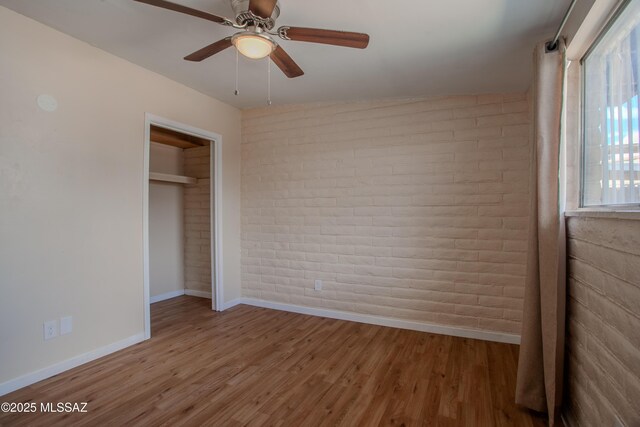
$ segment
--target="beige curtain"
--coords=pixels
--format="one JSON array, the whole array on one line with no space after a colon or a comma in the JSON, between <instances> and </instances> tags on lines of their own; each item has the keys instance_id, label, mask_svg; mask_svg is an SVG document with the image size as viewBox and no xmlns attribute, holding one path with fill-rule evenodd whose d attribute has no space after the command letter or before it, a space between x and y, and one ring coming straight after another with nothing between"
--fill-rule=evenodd
<instances>
[{"instance_id":1,"label":"beige curtain","mask_svg":"<svg viewBox=\"0 0 640 427\"><path fill-rule=\"evenodd\" d=\"M558 48L552 52L546 52L544 43L537 46L534 55L533 110L534 114L534 131L531 173L531 213L529 225L529 242L521 344L520 348L516 394L516 403L538 411L548 413L551 426L558 418L562 395L565 318L566 267L564 217L560 200L560 183L559 166L565 61L565 44L560 40Z\"/></svg>"}]
</instances>

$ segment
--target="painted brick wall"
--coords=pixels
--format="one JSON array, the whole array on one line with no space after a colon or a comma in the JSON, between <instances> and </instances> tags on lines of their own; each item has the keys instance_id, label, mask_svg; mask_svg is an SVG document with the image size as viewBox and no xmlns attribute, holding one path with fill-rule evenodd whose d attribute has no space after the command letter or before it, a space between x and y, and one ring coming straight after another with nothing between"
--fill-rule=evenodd
<instances>
[{"instance_id":1,"label":"painted brick wall","mask_svg":"<svg viewBox=\"0 0 640 427\"><path fill-rule=\"evenodd\" d=\"M573 217L568 219L569 288L568 311L566 408L565 414L571 426L613 426L617 415L626 426L640 426L640 220L629 220Z\"/></svg>"},{"instance_id":2,"label":"painted brick wall","mask_svg":"<svg viewBox=\"0 0 640 427\"><path fill-rule=\"evenodd\" d=\"M197 184L185 186L184 198L185 208L184 216L185 220L185 289L211 293L212 272L211 263L210 191L210 146L196 148L184 149L184 155L185 175L198 178Z\"/></svg>"},{"instance_id":3,"label":"painted brick wall","mask_svg":"<svg viewBox=\"0 0 640 427\"><path fill-rule=\"evenodd\" d=\"M526 260L530 145L529 109L526 94L500 94L427 99L292 106L243 111L242 180L242 289L245 297L458 327L519 334ZM314 292L314 279L323 279L323 291Z\"/></svg>"}]
</instances>

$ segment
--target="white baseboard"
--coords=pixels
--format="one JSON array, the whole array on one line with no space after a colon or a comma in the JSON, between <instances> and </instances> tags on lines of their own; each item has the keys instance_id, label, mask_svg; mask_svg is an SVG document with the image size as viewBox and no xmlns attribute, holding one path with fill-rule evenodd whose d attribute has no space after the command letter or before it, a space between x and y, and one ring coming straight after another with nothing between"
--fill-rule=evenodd
<instances>
[{"instance_id":1,"label":"white baseboard","mask_svg":"<svg viewBox=\"0 0 640 427\"><path fill-rule=\"evenodd\" d=\"M222 307L222 311L226 310L241 304L243 303L243 298L237 298L235 299L227 302L223 302Z\"/></svg>"},{"instance_id":2,"label":"white baseboard","mask_svg":"<svg viewBox=\"0 0 640 427\"><path fill-rule=\"evenodd\" d=\"M185 291L186 290L182 289L181 290L177 290L154 296L150 298L150 302L151 304L162 301L180 296L185 295Z\"/></svg>"},{"instance_id":3,"label":"white baseboard","mask_svg":"<svg viewBox=\"0 0 640 427\"><path fill-rule=\"evenodd\" d=\"M328 309L316 308L249 298L240 298L242 304L284 311L350 321L418 331L438 334L496 342L514 344L520 344L520 336L516 335L498 332L476 330L417 322L371 315L354 313Z\"/></svg>"},{"instance_id":4,"label":"white baseboard","mask_svg":"<svg viewBox=\"0 0 640 427\"><path fill-rule=\"evenodd\" d=\"M150 298L150 302L151 304L180 296L185 295L209 299L213 298L211 292L207 292L195 290L184 289L182 290L178 290L155 296Z\"/></svg>"},{"instance_id":5,"label":"white baseboard","mask_svg":"<svg viewBox=\"0 0 640 427\"><path fill-rule=\"evenodd\" d=\"M206 292L202 291L185 289L184 291L184 295L210 299L212 298L212 296L211 292Z\"/></svg>"},{"instance_id":6,"label":"white baseboard","mask_svg":"<svg viewBox=\"0 0 640 427\"><path fill-rule=\"evenodd\" d=\"M68 359L50 366L5 382L0 384L0 396L4 395L48 378L81 365L144 341L144 332L108 345Z\"/></svg>"}]
</instances>

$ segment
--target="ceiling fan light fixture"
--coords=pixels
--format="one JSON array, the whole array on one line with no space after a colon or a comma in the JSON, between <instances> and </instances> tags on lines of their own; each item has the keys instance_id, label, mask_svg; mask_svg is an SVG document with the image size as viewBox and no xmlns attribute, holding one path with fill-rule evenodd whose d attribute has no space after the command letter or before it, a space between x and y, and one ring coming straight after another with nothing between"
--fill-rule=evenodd
<instances>
[{"instance_id":1,"label":"ceiling fan light fixture","mask_svg":"<svg viewBox=\"0 0 640 427\"><path fill-rule=\"evenodd\" d=\"M368 34L344 31L313 28L284 26L274 29L276 21L280 15L280 9L278 0L230 0L236 16L235 22L230 19L192 8L166 0L133 0L170 11L189 15L243 31L231 37L226 37L208 45L184 57L186 61L200 62L233 46L236 48L236 71L238 67L237 59L240 53L247 58L260 59L270 56L276 66L289 78L295 78L304 75L303 71L281 46L276 43L271 36L276 36L284 40L300 42L316 43L362 49L368 46L370 38Z\"/></svg>"},{"instance_id":2,"label":"ceiling fan light fixture","mask_svg":"<svg viewBox=\"0 0 640 427\"><path fill-rule=\"evenodd\" d=\"M242 33L239 33L233 36L231 40L232 43L241 54L251 59L261 59L267 57L276 49L277 45L272 39L265 35L251 32L246 32Z\"/></svg>"}]
</instances>

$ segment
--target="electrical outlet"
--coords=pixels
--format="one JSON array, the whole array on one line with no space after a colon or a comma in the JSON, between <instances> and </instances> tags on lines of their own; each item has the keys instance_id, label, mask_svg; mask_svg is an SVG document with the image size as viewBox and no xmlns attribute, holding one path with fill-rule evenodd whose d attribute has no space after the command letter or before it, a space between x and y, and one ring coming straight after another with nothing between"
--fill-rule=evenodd
<instances>
[{"instance_id":1,"label":"electrical outlet","mask_svg":"<svg viewBox=\"0 0 640 427\"><path fill-rule=\"evenodd\" d=\"M69 334L72 332L73 323L72 325L72 316L65 316L67 317L62 317L60 320L60 335L64 335Z\"/></svg>"},{"instance_id":2,"label":"electrical outlet","mask_svg":"<svg viewBox=\"0 0 640 427\"><path fill-rule=\"evenodd\" d=\"M48 321L44 322L44 340L49 340L54 338L58 336L58 324L57 320L51 320L53 321Z\"/></svg>"},{"instance_id":3,"label":"electrical outlet","mask_svg":"<svg viewBox=\"0 0 640 427\"><path fill-rule=\"evenodd\" d=\"M321 291L322 289L322 280L318 279L316 279L314 285L314 290L317 291Z\"/></svg>"}]
</instances>

